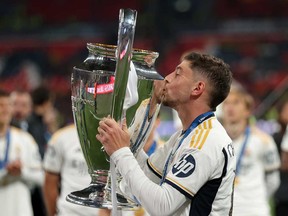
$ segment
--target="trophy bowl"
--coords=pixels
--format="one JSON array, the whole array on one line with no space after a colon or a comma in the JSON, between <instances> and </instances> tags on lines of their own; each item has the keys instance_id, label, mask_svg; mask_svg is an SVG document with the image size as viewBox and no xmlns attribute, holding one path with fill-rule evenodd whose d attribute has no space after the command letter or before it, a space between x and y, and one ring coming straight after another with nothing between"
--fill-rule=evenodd
<instances>
[{"instance_id":1,"label":"trophy bowl","mask_svg":"<svg viewBox=\"0 0 288 216\"><path fill-rule=\"evenodd\" d=\"M112 104L115 75L114 72L101 70L89 71L74 67L71 80L72 86L72 96L71 96L74 121L75 122L82 151L88 167L88 172L91 177L91 182L88 187L82 190L73 192L66 197L67 201L77 204L87 206L98 208L112 208L111 193L111 189L109 186L110 176L109 165L110 167L109 157L104 150L101 143L95 138L100 121L103 117L107 117L110 113ZM138 206L134 201L118 193L117 194L117 203L120 209L125 208L132 209Z\"/></svg>"}]
</instances>

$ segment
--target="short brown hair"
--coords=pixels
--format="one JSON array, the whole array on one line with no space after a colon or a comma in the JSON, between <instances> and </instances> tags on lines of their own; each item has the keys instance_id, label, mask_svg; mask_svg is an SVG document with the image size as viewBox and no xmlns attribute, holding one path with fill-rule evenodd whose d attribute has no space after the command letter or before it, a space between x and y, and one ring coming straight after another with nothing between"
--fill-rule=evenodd
<instances>
[{"instance_id":1,"label":"short brown hair","mask_svg":"<svg viewBox=\"0 0 288 216\"><path fill-rule=\"evenodd\" d=\"M181 60L186 60L191 62L190 68L205 76L209 81L210 86L211 84L210 105L211 109L215 111L217 106L222 102L223 102L229 93L232 81L232 74L230 68L230 66L220 59L208 54L204 54L193 52L188 52L183 56Z\"/></svg>"},{"instance_id":2,"label":"short brown hair","mask_svg":"<svg viewBox=\"0 0 288 216\"><path fill-rule=\"evenodd\" d=\"M252 113L254 109L255 105L255 103L254 99L251 94L249 94L246 90L246 89L241 86L232 85L230 92L231 93L237 94L238 95L242 98L246 108Z\"/></svg>"}]
</instances>

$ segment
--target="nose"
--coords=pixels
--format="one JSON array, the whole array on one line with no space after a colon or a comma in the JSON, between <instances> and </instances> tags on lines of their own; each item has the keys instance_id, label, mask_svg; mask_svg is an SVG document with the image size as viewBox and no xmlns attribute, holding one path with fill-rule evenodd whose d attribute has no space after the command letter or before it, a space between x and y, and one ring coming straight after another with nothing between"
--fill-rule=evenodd
<instances>
[{"instance_id":1,"label":"nose","mask_svg":"<svg viewBox=\"0 0 288 216\"><path fill-rule=\"evenodd\" d=\"M168 75L164 78L164 79L166 83L170 83L172 80L171 74L170 74Z\"/></svg>"}]
</instances>

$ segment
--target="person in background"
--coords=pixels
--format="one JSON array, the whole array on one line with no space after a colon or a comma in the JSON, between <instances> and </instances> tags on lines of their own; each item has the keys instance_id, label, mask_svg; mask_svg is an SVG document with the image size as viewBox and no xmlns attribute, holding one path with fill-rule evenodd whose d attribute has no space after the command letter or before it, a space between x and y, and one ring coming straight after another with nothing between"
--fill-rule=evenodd
<instances>
[{"instance_id":1,"label":"person in background","mask_svg":"<svg viewBox=\"0 0 288 216\"><path fill-rule=\"evenodd\" d=\"M45 125L44 116L48 113L53 112L53 102L51 94L48 88L43 86L39 86L31 92L31 94L33 105L32 113L27 120L28 122L28 131L34 138L38 145L42 161L43 160L47 145L49 139L50 139L51 135L48 130L46 123ZM41 216L45 216L46 214L45 206L42 193L42 189L40 187L36 187L31 190L32 196L32 203L33 207L34 215Z\"/></svg>"},{"instance_id":2,"label":"person in background","mask_svg":"<svg viewBox=\"0 0 288 216\"><path fill-rule=\"evenodd\" d=\"M49 216L57 215L58 216L101 216L110 215L110 211L108 210L93 208L74 204L66 201L66 196L72 192L81 190L88 185L89 185L91 178L88 172L88 168L82 152L76 128L74 124L62 128L56 131L51 138L48 144L48 148L45 154L44 160L45 178L43 189L46 208Z\"/></svg>"},{"instance_id":3,"label":"person in background","mask_svg":"<svg viewBox=\"0 0 288 216\"><path fill-rule=\"evenodd\" d=\"M61 122L61 116L59 111L54 107L53 107L47 111L44 115L43 117L43 121L46 127L46 140L48 140L49 141L51 137L54 133L55 132L62 127L66 125Z\"/></svg>"},{"instance_id":4,"label":"person in background","mask_svg":"<svg viewBox=\"0 0 288 216\"><path fill-rule=\"evenodd\" d=\"M237 160L236 169L236 175L234 187L234 203L233 216L249 216L253 215L266 216L270 215L269 199L271 198L278 187L280 182L279 173L280 160L276 145L272 137L257 128L249 122L254 106L253 98L242 87L232 87L228 96L222 105L223 116L222 117L223 124L232 140Z\"/></svg>"},{"instance_id":5,"label":"person in background","mask_svg":"<svg viewBox=\"0 0 288 216\"><path fill-rule=\"evenodd\" d=\"M277 145L279 154L281 155L281 160L282 162L280 172L280 185L274 196L275 212L275 216L284 216L288 215L288 169L285 169L285 167L286 163L284 162L285 158L285 150L282 151L281 146L282 141L288 124L288 101L286 101L280 106L278 121L280 128L278 132L273 134L273 137Z\"/></svg>"},{"instance_id":6,"label":"person in background","mask_svg":"<svg viewBox=\"0 0 288 216\"><path fill-rule=\"evenodd\" d=\"M33 216L33 212L31 200L30 188L36 185L41 186L43 183L44 175L42 168L41 159L36 142L30 134L22 130L12 126L10 124L12 117L12 109L13 107L11 99L8 93L0 89L0 200L1 206L0 211L2 216L19 216L17 215Z\"/></svg>"},{"instance_id":7,"label":"person in background","mask_svg":"<svg viewBox=\"0 0 288 216\"><path fill-rule=\"evenodd\" d=\"M232 79L232 75L229 66L220 59L210 55L190 52L182 58L180 63L173 72L166 76L164 81L154 81L154 89L150 105L151 116L156 105L161 103L177 110L183 126L181 130L177 131L162 147L158 149L149 157L143 150L138 152L137 161L129 147L131 138L125 124L121 127L114 119L107 117L100 121L96 137L103 145L111 160L113 160L131 192L150 215L231 215L233 202L232 198L235 166L236 162L233 151L231 141L225 130L214 115L217 105L225 99L229 92Z\"/></svg>"},{"instance_id":8,"label":"person in background","mask_svg":"<svg viewBox=\"0 0 288 216\"><path fill-rule=\"evenodd\" d=\"M282 170L287 172L288 170L288 126L287 124L286 128L281 144L281 166Z\"/></svg>"},{"instance_id":9,"label":"person in background","mask_svg":"<svg viewBox=\"0 0 288 216\"><path fill-rule=\"evenodd\" d=\"M27 120L30 115L32 111L32 101L30 93L28 91L16 90L14 91L12 91L11 94L10 94L13 106L13 112L11 124L13 126L20 128L25 131L28 131L28 124Z\"/></svg>"},{"instance_id":10,"label":"person in background","mask_svg":"<svg viewBox=\"0 0 288 216\"><path fill-rule=\"evenodd\" d=\"M28 121L28 132L33 136L37 143L38 144L41 157L43 159L44 155L47 145L49 139L47 126L44 121L44 116L48 113L53 112L53 103L52 96L48 88L44 87L45 86L40 86L32 91L31 94L33 105L32 114L29 116Z\"/></svg>"}]
</instances>

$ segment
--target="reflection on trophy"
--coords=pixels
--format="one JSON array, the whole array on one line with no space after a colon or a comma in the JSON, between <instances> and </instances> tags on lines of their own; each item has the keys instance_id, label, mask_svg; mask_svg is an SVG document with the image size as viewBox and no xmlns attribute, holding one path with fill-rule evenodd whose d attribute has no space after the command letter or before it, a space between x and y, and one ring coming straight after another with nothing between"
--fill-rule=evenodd
<instances>
[{"instance_id":1,"label":"reflection on trophy","mask_svg":"<svg viewBox=\"0 0 288 216\"><path fill-rule=\"evenodd\" d=\"M123 116L123 104L125 99L126 87L131 63L135 68L138 78L137 85L139 99L137 103L126 111L127 126L133 121L135 113L144 99L149 99L151 95L153 86L153 81L157 79L164 79L155 71L154 64L159 53L138 49L132 49L136 19L136 11L128 9L120 9L120 17L117 47L112 45L98 44L86 44L90 54L80 66L74 67L71 80L72 90L72 108L74 119L76 125L81 146L88 167L88 171L91 177L91 182L89 186L83 190L70 193L66 198L69 202L82 205L99 208L112 208L110 183L109 162L109 157L104 151L101 143L96 139L97 129L101 119L110 115L119 122ZM139 205L131 199L122 194L117 192L117 208L122 209L133 209ZM135 153L143 146L133 145L134 150L131 152ZM148 133L152 120L149 125L145 127L145 137ZM143 134L138 132L137 136L142 138Z\"/></svg>"}]
</instances>

